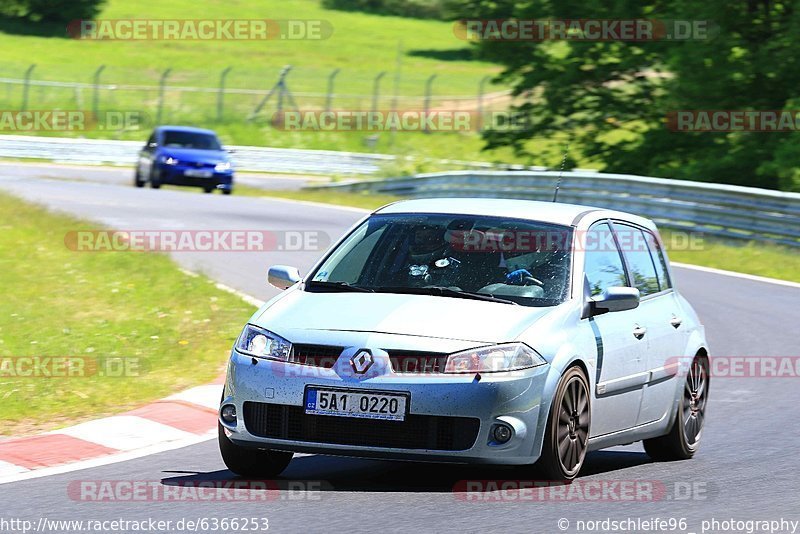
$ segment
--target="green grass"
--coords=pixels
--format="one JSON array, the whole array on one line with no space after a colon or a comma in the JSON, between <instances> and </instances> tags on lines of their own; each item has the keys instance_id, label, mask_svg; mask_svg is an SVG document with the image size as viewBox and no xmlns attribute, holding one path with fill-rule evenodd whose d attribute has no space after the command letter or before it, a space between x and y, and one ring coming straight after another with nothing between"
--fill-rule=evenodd
<instances>
[{"instance_id":1,"label":"green grass","mask_svg":"<svg viewBox=\"0 0 800 534\"><path fill-rule=\"evenodd\" d=\"M124 359L137 364L140 370L127 377L96 376L64 378L17 377L7 369L0 374L0 399L2 410L0 436L53 428L97 416L118 413L185 388L210 381L222 373L228 350L254 308L232 295L217 289L208 278L187 276L165 255L134 252L73 252L64 245L67 231L98 228L87 223L49 211L0 193L0 267L3 273L3 297L0 301L0 358L59 356Z\"/></svg>"},{"instance_id":2,"label":"green grass","mask_svg":"<svg viewBox=\"0 0 800 534\"><path fill-rule=\"evenodd\" d=\"M662 233L671 261L721 269L797 282L800 282L800 250L784 246L752 242L713 239L713 237L705 237L698 242L696 247L686 247L684 239L672 239L673 234L668 231Z\"/></svg>"},{"instance_id":3,"label":"green grass","mask_svg":"<svg viewBox=\"0 0 800 534\"><path fill-rule=\"evenodd\" d=\"M275 198L324 203L373 210L403 198L398 196L390 195L348 192L342 191L325 191L303 190L296 191L288 190L265 190L237 184L234 195Z\"/></svg>"},{"instance_id":4,"label":"green grass","mask_svg":"<svg viewBox=\"0 0 800 534\"><path fill-rule=\"evenodd\" d=\"M289 63L294 67L286 81L301 109L324 109L328 75L336 68L341 69L335 83L334 109L370 109L375 76L386 70L380 86L380 109L393 109L399 44L402 50L397 87L399 109L421 109L426 80L434 74L432 108L453 109L460 100L467 97L465 108L474 108L480 81L501 71L500 65L468 59L468 43L455 37L452 22L391 17L322 9L319 0L265 0L255 3L242 0L176 0L171 2L110 0L97 19L275 19L324 20L333 27L333 36L324 40L214 41L101 41L42 35L35 27L19 32L19 23L0 24L0 48L4 51L0 66L4 77L21 79L29 65L36 64L33 80L90 82L99 65L106 65L100 82L118 87L100 92L100 110L144 112L148 129L155 122L158 90L134 90L127 85L157 86L162 71L173 68L168 79L165 110L161 123L183 123L216 128L225 143L284 147L383 152L469 160L516 161L510 150L482 153L483 144L477 133L438 132L430 135L419 132L380 133L372 145L367 142L370 132L288 132L272 129L267 120L275 110L275 98L255 122L245 120L263 97L251 94L226 96L223 121L217 121L217 93L178 91L177 86L216 88L223 68L232 67L225 87L267 90L274 86L280 69ZM93 94L92 88L31 87L28 109L91 109ZM144 140L146 134L137 130L95 130L44 134ZM10 110L19 109L23 98L23 85L2 84L0 108ZM486 84L489 94L508 88Z\"/></svg>"}]
</instances>

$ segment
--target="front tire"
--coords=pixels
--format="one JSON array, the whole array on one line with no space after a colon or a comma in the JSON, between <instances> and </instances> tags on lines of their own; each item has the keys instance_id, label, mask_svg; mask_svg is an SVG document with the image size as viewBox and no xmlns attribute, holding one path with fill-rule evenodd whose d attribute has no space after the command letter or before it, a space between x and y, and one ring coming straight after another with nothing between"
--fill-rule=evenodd
<instances>
[{"instance_id":1,"label":"front tire","mask_svg":"<svg viewBox=\"0 0 800 534\"><path fill-rule=\"evenodd\" d=\"M683 389L675 420L669 434L643 441L645 451L653 460L666 461L683 460L692 458L698 449L705 420L705 415L708 397L709 383L709 366L707 358L699 354L693 361L689 370Z\"/></svg>"},{"instance_id":2,"label":"front tire","mask_svg":"<svg viewBox=\"0 0 800 534\"><path fill-rule=\"evenodd\" d=\"M588 447L588 440L591 417L591 411L588 380L582 370L577 366L573 366L564 373L554 395L546 428L542 453L537 466L548 480L568 482L576 478L583 464Z\"/></svg>"},{"instance_id":3,"label":"front tire","mask_svg":"<svg viewBox=\"0 0 800 534\"><path fill-rule=\"evenodd\" d=\"M263 478L268 479L277 476L284 471L293 457L293 453L263 449L254 449L242 447L235 444L226 436L222 425L218 423L218 439L221 456L228 469L238 475L250 478Z\"/></svg>"},{"instance_id":4,"label":"front tire","mask_svg":"<svg viewBox=\"0 0 800 534\"><path fill-rule=\"evenodd\" d=\"M140 188L144 187L145 183L141 178L140 172L138 169L135 171L134 182L135 187Z\"/></svg>"}]
</instances>

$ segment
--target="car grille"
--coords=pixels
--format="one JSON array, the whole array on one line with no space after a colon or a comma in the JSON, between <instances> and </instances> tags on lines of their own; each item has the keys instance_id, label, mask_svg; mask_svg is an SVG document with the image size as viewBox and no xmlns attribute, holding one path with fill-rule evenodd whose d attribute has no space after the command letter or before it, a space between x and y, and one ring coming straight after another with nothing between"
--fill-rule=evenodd
<instances>
[{"instance_id":1,"label":"car grille","mask_svg":"<svg viewBox=\"0 0 800 534\"><path fill-rule=\"evenodd\" d=\"M431 352L385 349L391 360L392 369L397 373L406 374L443 373L446 364L447 354ZM290 362L299 364L328 369L333 368L340 354L344 351L345 347L336 346L305 344L294 344Z\"/></svg>"},{"instance_id":2,"label":"car grille","mask_svg":"<svg viewBox=\"0 0 800 534\"><path fill-rule=\"evenodd\" d=\"M298 364L324 368L328 369L333 368L339 356L344 349L344 347L322 345L302 344L294 344L290 361Z\"/></svg>"},{"instance_id":3,"label":"car grille","mask_svg":"<svg viewBox=\"0 0 800 534\"><path fill-rule=\"evenodd\" d=\"M476 441L481 421L476 418L417 415L408 414L404 421L391 421L343 417L310 415L305 413L303 407L298 406L251 402L244 402L244 422L249 433L255 436L318 443L391 448L441 450L447 451L468 450Z\"/></svg>"},{"instance_id":4,"label":"car grille","mask_svg":"<svg viewBox=\"0 0 800 534\"><path fill-rule=\"evenodd\" d=\"M413 373L417 374L430 373L443 373L447 359L447 354L413 351L386 350L388 351L393 370L397 373Z\"/></svg>"}]
</instances>

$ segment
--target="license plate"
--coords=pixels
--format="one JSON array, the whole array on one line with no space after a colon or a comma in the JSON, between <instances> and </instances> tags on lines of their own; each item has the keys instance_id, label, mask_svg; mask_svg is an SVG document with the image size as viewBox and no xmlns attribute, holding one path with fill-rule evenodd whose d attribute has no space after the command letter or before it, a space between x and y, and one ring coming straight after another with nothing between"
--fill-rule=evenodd
<instances>
[{"instance_id":1,"label":"license plate","mask_svg":"<svg viewBox=\"0 0 800 534\"><path fill-rule=\"evenodd\" d=\"M400 394L376 393L366 391L336 390L313 388L307 388L305 395L305 414L403 421L408 407L408 396Z\"/></svg>"},{"instance_id":2,"label":"license plate","mask_svg":"<svg viewBox=\"0 0 800 534\"><path fill-rule=\"evenodd\" d=\"M186 176L191 177L208 178L213 175L212 171L208 170L191 169L187 169L184 173Z\"/></svg>"}]
</instances>

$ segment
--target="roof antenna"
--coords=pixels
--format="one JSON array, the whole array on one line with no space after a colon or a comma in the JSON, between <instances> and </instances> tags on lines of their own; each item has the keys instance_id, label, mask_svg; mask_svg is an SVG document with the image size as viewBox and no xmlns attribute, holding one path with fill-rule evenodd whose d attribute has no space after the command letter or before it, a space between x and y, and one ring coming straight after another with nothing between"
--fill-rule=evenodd
<instances>
[{"instance_id":1,"label":"roof antenna","mask_svg":"<svg viewBox=\"0 0 800 534\"><path fill-rule=\"evenodd\" d=\"M553 198L552 202L557 202L557 198L562 178L563 173L568 156L569 146L569 141L567 141L564 152L556 184Z\"/></svg>"}]
</instances>

